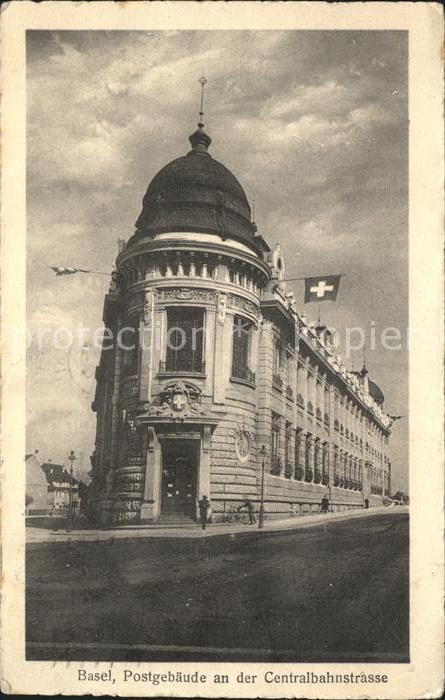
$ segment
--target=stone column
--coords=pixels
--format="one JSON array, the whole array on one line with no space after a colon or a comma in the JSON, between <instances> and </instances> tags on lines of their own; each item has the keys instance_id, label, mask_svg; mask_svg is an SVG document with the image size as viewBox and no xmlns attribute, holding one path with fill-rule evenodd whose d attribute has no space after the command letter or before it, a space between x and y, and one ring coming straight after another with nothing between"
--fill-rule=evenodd
<instances>
[{"instance_id":1,"label":"stone column","mask_svg":"<svg viewBox=\"0 0 445 700\"><path fill-rule=\"evenodd\" d=\"M118 464L118 437L120 425L120 408L119 404L120 386L120 381L122 369L122 350L118 347L117 338L121 325L121 319L119 318L116 320L114 340L115 346L114 354L113 391L111 400L112 406L111 444L110 455L110 469L116 469Z\"/></svg>"},{"instance_id":2,"label":"stone column","mask_svg":"<svg viewBox=\"0 0 445 700\"><path fill-rule=\"evenodd\" d=\"M324 431L326 427L324 422L325 414L329 414L329 400L328 402L326 387L327 389L327 379L325 374L321 374L321 407L320 405L322 416L322 422Z\"/></svg>"},{"instance_id":3,"label":"stone column","mask_svg":"<svg viewBox=\"0 0 445 700\"><path fill-rule=\"evenodd\" d=\"M302 366L302 393L304 398L305 410L307 415L307 406L310 399L310 381L309 362L309 358L307 357L304 362Z\"/></svg>"},{"instance_id":4,"label":"stone column","mask_svg":"<svg viewBox=\"0 0 445 700\"><path fill-rule=\"evenodd\" d=\"M267 447L266 469L271 466L269 462L272 420L271 409L273 350L272 324L265 319L260 326L258 345L257 384L257 398L258 404L257 421L256 425L257 429L257 445L259 450L263 444ZM260 462L258 468L261 469Z\"/></svg>"},{"instance_id":5,"label":"stone column","mask_svg":"<svg viewBox=\"0 0 445 700\"><path fill-rule=\"evenodd\" d=\"M331 443L329 446L329 483L332 488L334 484L335 473L337 469L338 451Z\"/></svg>"},{"instance_id":6,"label":"stone column","mask_svg":"<svg viewBox=\"0 0 445 700\"><path fill-rule=\"evenodd\" d=\"M341 465L340 472L342 480L347 478L346 466L347 458L346 452L344 450L340 450L340 455Z\"/></svg>"},{"instance_id":7,"label":"stone column","mask_svg":"<svg viewBox=\"0 0 445 700\"><path fill-rule=\"evenodd\" d=\"M305 467L306 444L306 436L301 430L300 435L300 446L298 458L298 465L302 471L302 480L304 479Z\"/></svg>"},{"instance_id":8,"label":"stone column","mask_svg":"<svg viewBox=\"0 0 445 700\"><path fill-rule=\"evenodd\" d=\"M214 402L218 404L224 404L226 387L229 380L230 372L230 365L232 358L232 339L231 335L233 323L233 314L226 314L227 300L227 294L223 292L219 292L218 299L218 304L215 322L215 329L213 351L213 390ZM211 337L207 329L207 337L206 342L210 343Z\"/></svg>"},{"instance_id":9,"label":"stone column","mask_svg":"<svg viewBox=\"0 0 445 700\"><path fill-rule=\"evenodd\" d=\"M306 436L306 467L305 471L307 470L311 470L312 476L311 482L313 482L314 470L314 447L315 449L314 440L312 434L308 433Z\"/></svg>"},{"instance_id":10,"label":"stone column","mask_svg":"<svg viewBox=\"0 0 445 700\"><path fill-rule=\"evenodd\" d=\"M323 444L323 452L322 475L324 476L328 476L329 478L330 462L330 456L329 445L326 441Z\"/></svg>"},{"instance_id":11,"label":"stone column","mask_svg":"<svg viewBox=\"0 0 445 700\"><path fill-rule=\"evenodd\" d=\"M300 461L301 441L301 435L299 431L295 429L294 434L294 478L296 478L297 470L299 466Z\"/></svg>"},{"instance_id":12,"label":"stone column","mask_svg":"<svg viewBox=\"0 0 445 700\"><path fill-rule=\"evenodd\" d=\"M316 437L314 440L314 483L315 481L315 472L319 472L321 478L321 443L320 438Z\"/></svg>"},{"instance_id":13,"label":"stone column","mask_svg":"<svg viewBox=\"0 0 445 700\"><path fill-rule=\"evenodd\" d=\"M154 323L154 312L155 290L150 288L145 291L143 315L141 321L140 345L141 349L140 356L140 390L139 397L140 401L149 402L151 399L151 386L153 366Z\"/></svg>"},{"instance_id":14,"label":"stone column","mask_svg":"<svg viewBox=\"0 0 445 700\"><path fill-rule=\"evenodd\" d=\"M141 522L151 521L159 517L161 513L161 483L162 461L162 455L160 443L152 426L147 426L147 448L145 478L144 489L144 500L142 505L140 518Z\"/></svg>"}]
</instances>

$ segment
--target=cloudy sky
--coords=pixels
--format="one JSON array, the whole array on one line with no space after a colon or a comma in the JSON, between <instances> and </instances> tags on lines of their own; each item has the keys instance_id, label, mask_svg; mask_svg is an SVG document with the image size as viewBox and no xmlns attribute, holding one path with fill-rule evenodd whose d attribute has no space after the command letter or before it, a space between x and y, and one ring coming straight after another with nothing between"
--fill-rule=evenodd
<instances>
[{"instance_id":1,"label":"cloudy sky","mask_svg":"<svg viewBox=\"0 0 445 700\"><path fill-rule=\"evenodd\" d=\"M189 151L188 135L196 128L200 74L207 75L205 123L212 140L211 153L234 172L255 204L257 227L270 244L282 242L288 277L345 272L337 302L322 305L322 320L339 329L361 326L368 337L367 364L373 377L384 390L389 413L407 416L407 355L406 348L408 273L408 184L407 39L405 32L299 31L50 32L30 31L27 43L28 87L28 324L35 338L40 329L77 328L80 323L92 329L101 328L103 297L109 283L106 275L84 275L56 278L47 265L66 265L110 271L117 253L117 239L131 236L148 182L165 163ZM91 409L97 351L55 348L47 333L40 347L30 347L28 369L28 450L39 449L41 458L64 462L73 447L79 456L78 468L85 473L94 444L95 419ZM407 471L407 419L395 423L391 452L398 487ZM402 332L402 350L386 350L378 340L387 327L396 327ZM356 351L345 364L357 370L362 365L364 351ZM289 284L302 308L303 284L296 282ZM317 318L316 304L304 307L308 318ZM371 328L375 328L376 348L371 348ZM62 331L58 344L66 345ZM85 345L93 345L89 334Z\"/></svg>"}]
</instances>

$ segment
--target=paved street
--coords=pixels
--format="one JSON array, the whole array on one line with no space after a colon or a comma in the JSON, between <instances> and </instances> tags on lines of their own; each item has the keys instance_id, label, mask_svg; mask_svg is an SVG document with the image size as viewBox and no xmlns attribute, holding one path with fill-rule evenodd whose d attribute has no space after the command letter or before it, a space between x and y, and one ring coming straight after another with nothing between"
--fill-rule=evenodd
<instances>
[{"instance_id":1,"label":"paved street","mask_svg":"<svg viewBox=\"0 0 445 700\"><path fill-rule=\"evenodd\" d=\"M394 509L373 517L328 522L321 526L282 532L251 532L200 539L152 539L58 542L33 545L27 549L27 621L28 659L160 660L333 661L408 661L408 514Z\"/></svg>"}]
</instances>

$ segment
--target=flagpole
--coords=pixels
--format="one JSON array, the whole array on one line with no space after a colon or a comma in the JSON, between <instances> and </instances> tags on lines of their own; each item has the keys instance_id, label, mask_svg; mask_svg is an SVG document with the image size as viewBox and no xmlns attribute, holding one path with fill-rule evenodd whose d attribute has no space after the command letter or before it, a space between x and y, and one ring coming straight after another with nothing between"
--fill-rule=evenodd
<instances>
[{"instance_id":1,"label":"flagpole","mask_svg":"<svg viewBox=\"0 0 445 700\"><path fill-rule=\"evenodd\" d=\"M346 273L342 273L333 275L332 274L326 275L308 275L300 277L288 278L284 278L283 281L286 282L295 281L299 281L307 279L311 277L315 277L319 278L326 277L343 277L347 276Z\"/></svg>"}]
</instances>

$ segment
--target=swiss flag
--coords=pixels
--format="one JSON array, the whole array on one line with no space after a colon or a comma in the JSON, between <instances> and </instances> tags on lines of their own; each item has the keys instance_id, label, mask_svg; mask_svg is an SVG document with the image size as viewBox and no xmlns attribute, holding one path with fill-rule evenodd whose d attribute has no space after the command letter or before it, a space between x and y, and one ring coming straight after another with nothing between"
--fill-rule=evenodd
<instances>
[{"instance_id":1,"label":"swiss flag","mask_svg":"<svg viewBox=\"0 0 445 700\"><path fill-rule=\"evenodd\" d=\"M341 275L331 275L333 276L313 277L305 278L305 294L304 303L310 302L335 301L337 296L341 277Z\"/></svg>"}]
</instances>

